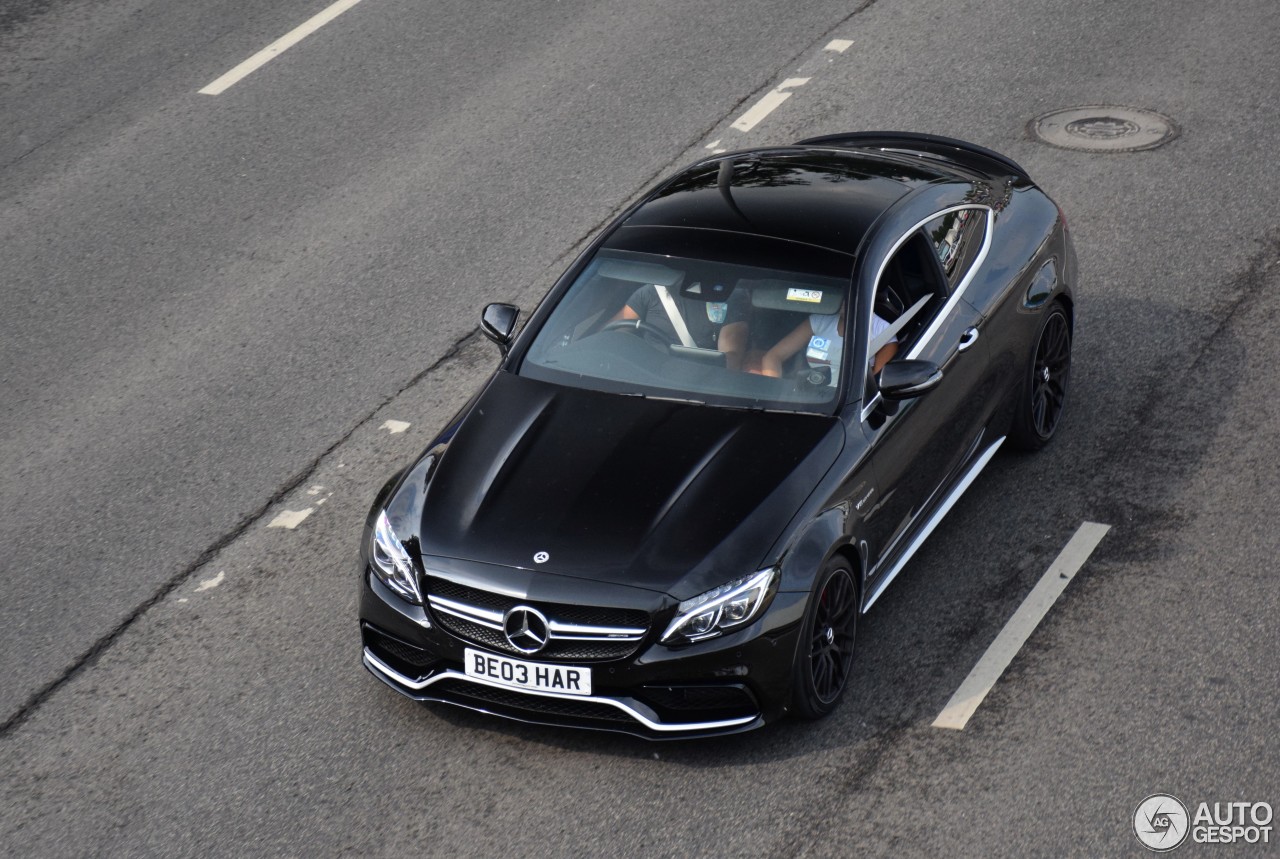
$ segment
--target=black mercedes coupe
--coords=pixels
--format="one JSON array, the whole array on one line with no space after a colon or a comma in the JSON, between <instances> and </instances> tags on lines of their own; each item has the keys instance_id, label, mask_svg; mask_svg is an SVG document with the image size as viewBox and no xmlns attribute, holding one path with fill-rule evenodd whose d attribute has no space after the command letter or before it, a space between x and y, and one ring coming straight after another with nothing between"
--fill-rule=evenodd
<instances>
[{"instance_id":1,"label":"black mercedes coupe","mask_svg":"<svg viewBox=\"0 0 1280 859\"><path fill-rule=\"evenodd\" d=\"M842 134L705 158L661 183L613 222L560 278L517 336L518 309L499 303L484 308L481 329L504 353L499 369L426 450L378 493L362 536L360 623L365 667L401 694L530 722L627 732L649 738L702 736L749 730L788 713L815 719L835 709L848 682L858 623L1003 444L1031 450L1049 443L1062 418L1070 367L1077 260L1061 211L1011 159L975 145L931 135L879 132Z\"/></svg>"}]
</instances>

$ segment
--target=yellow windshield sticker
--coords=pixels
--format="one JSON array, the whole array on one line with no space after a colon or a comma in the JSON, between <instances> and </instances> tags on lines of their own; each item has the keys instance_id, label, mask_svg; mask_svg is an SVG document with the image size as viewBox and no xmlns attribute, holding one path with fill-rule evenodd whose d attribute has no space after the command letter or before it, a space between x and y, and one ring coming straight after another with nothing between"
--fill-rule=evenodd
<instances>
[{"instance_id":1,"label":"yellow windshield sticker","mask_svg":"<svg viewBox=\"0 0 1280 859\"><path fill-rule=\"evenodd\" d=\"M810 303L820 303L824 293L820 290L795 288L788 288L786 297L788 301L794 301Z\"/></svg>"}]
</instances>

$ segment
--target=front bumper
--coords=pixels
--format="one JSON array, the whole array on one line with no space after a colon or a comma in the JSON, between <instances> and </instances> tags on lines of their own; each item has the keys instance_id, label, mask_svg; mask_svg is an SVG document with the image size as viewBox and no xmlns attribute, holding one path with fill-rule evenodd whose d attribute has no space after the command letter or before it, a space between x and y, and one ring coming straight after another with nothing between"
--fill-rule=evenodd
<instances>
[{"instance_id":1,"label":"front bumper","mask_svg":"<svg viewBox=\"0 0 1280 859\"><path fill-rule=\"evenodd\" d=\"M423 702L440 702L529 723L620 732L651 739L673 739L728 734L754 729L784 713L789 699L792 666L805 595L779 592L763 618L740 631L693 645L672 649L655 641L664 626L655 621L642 645L626 659L573 660L566 663L591 667L594 693L588 696L518 689L463 673L464 649L484 650L511 657L443 629L424 608L403 602L366 570L360 608L364 665L372 674L403 695Z\"/></svg>"}]
</instances>

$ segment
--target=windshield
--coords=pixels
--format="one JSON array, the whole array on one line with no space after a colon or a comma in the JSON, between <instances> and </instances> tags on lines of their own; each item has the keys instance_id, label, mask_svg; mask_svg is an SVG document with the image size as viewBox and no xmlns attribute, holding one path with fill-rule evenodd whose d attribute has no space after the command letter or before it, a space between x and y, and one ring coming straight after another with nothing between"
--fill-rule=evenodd
<instances>
[{"instance_id":1,"label":"windshield","mask_svg":"<svg viewBox=\"0 0 1280 859\"><path fill-rule=\"evenodd\" d=\"M850 280L711 261L602 248L567 291L533 341L519 369L519 375L560 384L614 393L683 399L723 406L832 413L835 406L843 350L845 302Z\"/></svg>"}]
</instances>

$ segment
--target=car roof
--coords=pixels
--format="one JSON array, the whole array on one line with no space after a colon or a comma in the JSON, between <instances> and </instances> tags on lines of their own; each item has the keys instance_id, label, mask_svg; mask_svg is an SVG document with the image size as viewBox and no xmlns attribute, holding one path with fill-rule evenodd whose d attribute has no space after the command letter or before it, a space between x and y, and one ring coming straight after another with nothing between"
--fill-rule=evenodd
<instances>
[{"instance_id":1,"label":"car roof","mask_svg":"<svg viewBox=\"0 0 1280 859\"><path fill-rule=\"evenodd\" d=\"M788 147L783 149L740 152L693 165L663 186L621 225L621 231L637 227L676 227L727 232L818 246L846 254L854 253L870 225L890 206L920 186L956 178L917 160L887 154Z\"/></svg>"}]
</instances>

